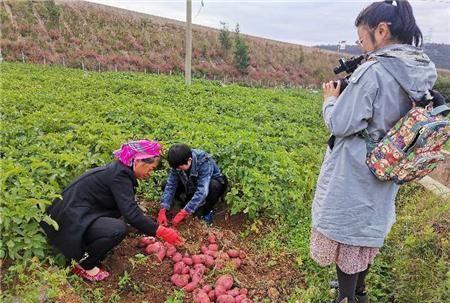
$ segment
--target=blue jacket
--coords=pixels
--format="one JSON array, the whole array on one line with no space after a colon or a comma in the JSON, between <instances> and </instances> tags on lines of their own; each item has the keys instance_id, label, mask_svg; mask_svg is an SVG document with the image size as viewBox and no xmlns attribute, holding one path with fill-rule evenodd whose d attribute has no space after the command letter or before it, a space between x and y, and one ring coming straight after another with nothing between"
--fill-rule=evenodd
<instances>
[{"instance_id":1,"label":"blue jacket","mask_svg":"<svg viewBox=\"0 0 450 303\"><path fill-rule=\"evenodd\" d=\"M192 161L189 176L186 172L175 169L171 169L163 195L161 203L161 208L170 209L172 201L177 190L177 188L180 183L184 185L187 190L189 181L193 181L196 186L194 195L184 208L189 213L194 213L199 207L203 205L208 194L209 186L211 179L222 176L221 171L212 157L204 151L196 149L192 149Z\"/></svg>"}]
</instances>

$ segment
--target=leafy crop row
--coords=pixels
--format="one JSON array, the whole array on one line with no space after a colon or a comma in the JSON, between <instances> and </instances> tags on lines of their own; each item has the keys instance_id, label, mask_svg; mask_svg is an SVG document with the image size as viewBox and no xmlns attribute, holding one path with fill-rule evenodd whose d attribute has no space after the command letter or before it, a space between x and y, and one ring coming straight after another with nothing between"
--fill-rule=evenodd
<instances>
[{"instance_id":1,"label":"leafy crop row","mask_svg":"<svg viewBox=\"0 0 450 303\"><path fill-rule=\"evenodd\" d=\"M184 142L212 153L231 181L232 187L227 199L234 213L242 211L253 219L262 213L271 216L297 211L307 215L326 137L320 115L320 101L317 94L296 90L249 89L237 86L223 87L213 82L197 82L187 88L181 78L174 77L126 73L84 73L79 70L9 63L2 63L1 68L2 78L1 99L2 119L0 152L2 156L1 192L2 238L1 258L8 256L12 258L44 254L45 242L38 225L38 220L47 219L43 214L44 207L75 177L91 167L101 165L111 160L112 151L118 148L122 142L143 137L162 141L166 148L175 142ZM161 172L151 181L141 185L141 193L150 198L157 199L159 186L155 185L165 177L165 172Z\"/></svg>"}]
</instances>

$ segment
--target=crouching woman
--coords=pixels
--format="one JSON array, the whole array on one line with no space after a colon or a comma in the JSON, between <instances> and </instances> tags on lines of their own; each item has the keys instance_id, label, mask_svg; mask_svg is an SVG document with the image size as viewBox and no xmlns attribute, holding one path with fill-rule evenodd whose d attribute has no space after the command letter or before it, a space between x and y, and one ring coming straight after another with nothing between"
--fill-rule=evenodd
<instances>
[{"instance_id":1,"label":"crouching woman","mask_svg":"<svg viewBox=\"0 0 450 303\"><path fill-rule=\"evenodd\" d=\"M55 199L46 212L58 225L58 230L42 221L41 225L48 237L51 244L67 257L78 262L72 270L75 274L89 281L102 281L110 275L100 263L105 258L106 254L123 240L127 232L127 223L149 236L157 236L170 243L177 245L181 244L181 237L173 230L158 224L153 220L146 216L138 206L135 197L135 190L138 179L147 179L160 162L160 144L155 141L142 140L124 143L120 149L114 152L116 160L104 166L91 169L75 180L62 192L62 199Z\"/></svg>"}]
</instances>

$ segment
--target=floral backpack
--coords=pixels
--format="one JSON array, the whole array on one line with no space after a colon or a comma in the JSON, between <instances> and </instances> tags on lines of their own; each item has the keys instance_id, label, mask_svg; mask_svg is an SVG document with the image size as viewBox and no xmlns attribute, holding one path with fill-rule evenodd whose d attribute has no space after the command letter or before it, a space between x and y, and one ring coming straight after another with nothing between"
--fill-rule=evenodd
<instances>
[{"instance_id":1,"label":"floral backpack","mask_svg":"<svg viewBox=\"0 0 450 303\"><path fill-rule=\"evenodd\" d=\"M450 110L448 106L444 104L433 109L432 103L424 108L418 107L413 102L413 108L395 124L379 142L374 142L369 136L366 129L359 134L366 139L368 151L366 159L366 163L370 170L379 180L384 181L392 180L397 184L401 184L424 177L434 170L445 157L440 152L450 136L450 123L444 114Z\"/></svg>"}]
</instances>

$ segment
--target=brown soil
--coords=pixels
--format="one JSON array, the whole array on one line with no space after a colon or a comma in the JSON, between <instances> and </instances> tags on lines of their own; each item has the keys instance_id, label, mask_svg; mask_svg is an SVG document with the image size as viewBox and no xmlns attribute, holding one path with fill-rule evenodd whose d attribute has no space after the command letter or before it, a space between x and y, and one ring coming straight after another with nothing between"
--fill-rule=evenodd
<instances>
[{"instance_id":1,"label":"brown soil","mask_svg":"<svg viewBox=\"0 0 450 303\"><path fill-rule=\"evenodd\" d=\"M186 241L185 245L177 251L193 254L199 253L201 245L206 243L208 234L212 232L218 236L220 248L239 248L245 251L247 256L242 266L237 270L230 267L226 267L220 271L211 270L205 274L205 281L212 284L218 274L224 272L231 273L235 279L235 286L248 288L251 299L255 302L260 302L265 299L271 302L285 302L290 294L296 286L304 286L304 279L295 264L294 257L286 254L273 255L258 248L256 244L257 238L262 236L253 234L245 238L240 237L240 233L246 229L247 221L243 215L229 215L227 211L223 210L217 213L213 227L208 227L200 219L190 218L180 226L179 230ZM137 260L135 254L144 254L143 249L137 247L138 240L142 235L133 229L126 238L103 263L112 274L106 281L99 283L85 283L90 288L101 288L106 302L113 294L118 294L120 298L119 302L133 303L138 302L145 302L154 303L165 302L167 298L171 297L177 289L170 281L174 261L166 258L160 264L154 256L149 256L139 264L134 266L130 260ZM153 210L151 216L156 217L157 204L150 202L144 202L143 206ZM129 283L120 287L124 280L125 272L130 276ZM185 298L185 302L192 302L192 298L189 293Z\"/></svg>"}]
</instances>

